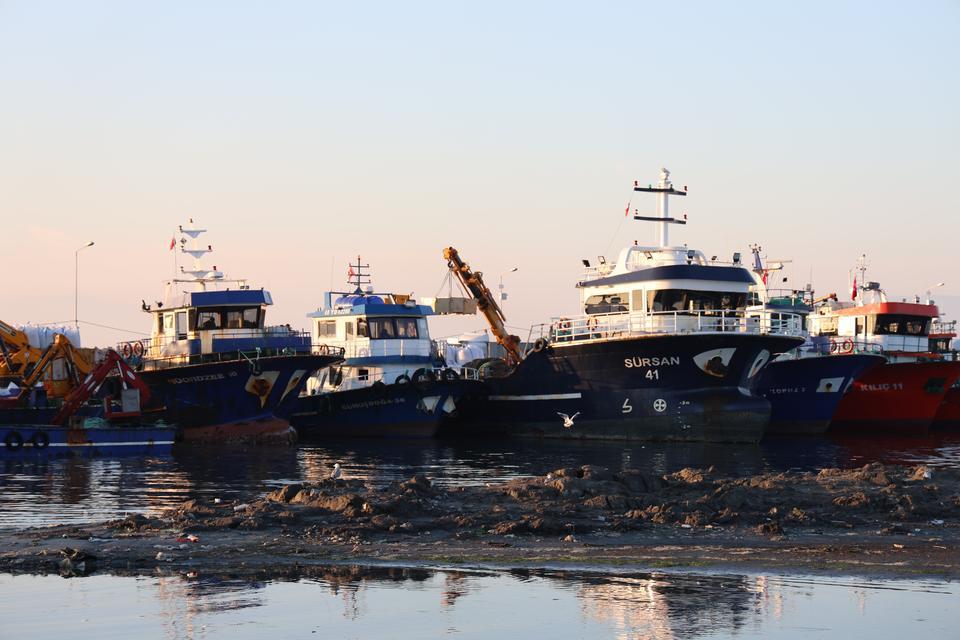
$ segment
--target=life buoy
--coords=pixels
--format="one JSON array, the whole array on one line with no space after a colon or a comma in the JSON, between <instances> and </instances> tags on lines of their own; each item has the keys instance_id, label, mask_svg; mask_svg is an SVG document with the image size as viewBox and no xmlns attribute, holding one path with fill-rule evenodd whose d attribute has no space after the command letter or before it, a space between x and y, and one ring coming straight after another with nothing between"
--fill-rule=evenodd
<instances>
[{"instance_id":1,"label":"life buoy","mask_svg":"<svg viewBox=\"0 0 960 640\"><path fill-rule=\"evenodd\" d=\"M19 432L11 431L4 437L4 442L7 449L12 450L19 450L23 445L23 439Z\"/></svg>"},{"instance_id":2,"label":"life buoy","mask_svg":"<svg viewBox=\"0 0 960 640\"><path fill-rule=\"evenodd\" d=\"M830 354L836 354L839 350L839 346L836 340L832 338L830 338L829 343Z\"/></svg>"},{"instance_id":3,"label":"life buoy","mask_svg":"<svg viewBox=\"0 0 960 640\"><path fill-rule=\"evenodd\" d=\"M454 370L450 368L442 370L442 376L444 380L450 381L454 381L459 379L458 373Z\"/></svg>"},{"instance_id":4,"label":"life buoy","mask_svg":"<svg viewBox=\"0 0 960 640\"><path fill-rule=\"evenodd\" d=\"M416 383L431 382L436 380L436 377L432 369L420 368L413 373L412 380Z\"/></svg>"},{"instance_id":5,"label":"life buoy","mask_svg":"<svg viewBox=\"0 0 960 640\"><path fill-rule=\"evenodd\" d=\"M395 380L395 384L405 384L410 382L411 381L410 376L404 373L404 374L399 375Z\"/></svg>"},{"instance_id":6,"label":"life buoy","mask_svg":"<svg viewBox=\"0 0 960 640\"><path fill-rule=\"evenodd\" d=\"M128 359L132 356L133 352L132 348L130 343L124 343L121 347L121 354L124 359Z\"/></svg>"},{"instance_id":7,"label":"life buoy","mask_svg":"<svg viewBox=\"0 0 960 640\"><path fill-rule=\"evenodd\" d=\"M138 357L143 357L145 350L143 343L139 341L133 342L132 351L133 356Z\"/></svg>"},{"instance_id":8,"label":"life buoy","mask_svg":"<svg viewBox=\"0 0 960 640\"><path fill-rule=\"evenodd\" d=\"M43 449L49 446L50 441L49 437L47 433L43 431L37 431L31 439L33 446L38 449Z\"/></svg>"},{"instance_id":9,"label":"life buoy","mask_svg":"<svg viewBox=\"0 0 960 640\"><path fill-rule=\"evenodd\" d=\"M548 343L546 339L542 338L538 338L534 343L533 347L533 351L538 352L543 351L546 347Z\"/></svg>"},{"instance_id":10,"label":"life buoy","mask_svg":"<svg viewBox=\"0 0 960 640\"><path fill-rule=\"evenodd\" d=\"M848 338L844 340L840 348L842 353L847 354L852 353L854 349L854 344L852 340Z\"/></svg>"}]
</instances>

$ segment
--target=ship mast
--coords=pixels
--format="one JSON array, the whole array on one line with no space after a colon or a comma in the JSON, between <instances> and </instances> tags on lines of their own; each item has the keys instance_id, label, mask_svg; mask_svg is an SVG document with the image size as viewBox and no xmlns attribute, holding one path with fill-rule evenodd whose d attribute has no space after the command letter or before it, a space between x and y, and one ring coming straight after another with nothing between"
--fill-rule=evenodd
<instances>
[{"instance_id":1,"label":"ship mast","mask_svg":"<svg viewBox=\"0 0 960 640\"><path fill-rule=\"evenodd\" d=\"M660 248L667 248L669 244L669 224L686 224L686 220L669 217L669 195L687 196L687 189L685 185L682 191L674 189L673 185L669 178L670 171L662 167L659 181L656 187L649 185L642 187L635 180L634 185L634 192L657 193L657 216L648 216L634 215L634 220L648 221L658 223L657 241Z\"/></svg>"},{"instance_id":2,"label":"ship mast","mask_svg":"<svg viewBox=\"0 0 960 640\"><path fill-rule=\"evenodd\" d=\"M355 294L359 295L363 295L362 286L371 284L370 274L369 270L370 264L363 264L360 256L358 254L356 263L349 263L348 276L348 284L355 287ZM366 273L363 272L366 268Z\"/></svg>"},{"instance_id":3,"label":"ship mast","mask_svg":"<svg viewBox=\"0 0 960 640\"><path fill-rule=\"evenodd\" d=\"M199 238L208 230L195 227L191 217L187 226L179 225L179 232L181 236L179 242L179 252L191 256L193 261L192 268L186 269L181 265L179 269L180 273L188 278L174 278L167 282L167 294L172 293L172 286L178 284L192 284L200 291L206 291L208 283L236 283L241 289L246 287L246 279L226 279L223 272L218 270L216 266L209 268L203 265L203 257L212 252L212 245L202 243Z\"/></svg>"}]
</instances>

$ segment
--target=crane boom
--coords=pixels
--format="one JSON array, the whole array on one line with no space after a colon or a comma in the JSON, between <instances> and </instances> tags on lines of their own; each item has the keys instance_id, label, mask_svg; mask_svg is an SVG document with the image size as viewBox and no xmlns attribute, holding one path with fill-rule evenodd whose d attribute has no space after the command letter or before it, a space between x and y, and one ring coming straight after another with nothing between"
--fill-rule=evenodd
<instances>
[{"instance_id":1,"label":"crane boom","mask_svg":"<svg viewBox=\"0 0 960 640\"><path fill-rule=\"evenodd\" d=\"M52 420L52 424L63 425L80 408L83 403L95 393L115 368L124 388L133 388L139 391L140 408L146 406L151 396L149 388L146 384L130 367L116 351L109 349L105 359L87 375L83 382L66 397L61 408Z\"/></svg>"},{"instance_id":2,"label":"crane boom","mask_svg":"<svg viewBox=\"0 0 960 640\"><path fill-rule=\"evenodd\" d=\"M489 288L484 284L481 272L472 271L468 264L464 262L455 248L447 246L443 253L449 268L463 287L477 302L478 309L484 314L498 343L506 350L508 363L512 365L518 364L522 358L519 337L510 334L507 330L504 323L506 319Z\"/></svg>"}]
</instances>

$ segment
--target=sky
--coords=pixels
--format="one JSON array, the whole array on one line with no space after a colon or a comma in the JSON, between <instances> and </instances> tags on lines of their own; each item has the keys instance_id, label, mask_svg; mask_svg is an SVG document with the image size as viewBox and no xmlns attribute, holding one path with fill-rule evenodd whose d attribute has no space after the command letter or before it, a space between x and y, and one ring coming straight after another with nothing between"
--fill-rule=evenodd
<instances>
[{"instance_id":1,"label":"sky","mask_svg":"<svg viewBox=\"0 0 960 640\"><path fill-rule=\"evenodd\" d=\"M84 344L108 345L150 330L140 300L158 300L174 266L169 242L178 225L192 218L205 229L218 269L272 291L275 302L267 321L303 327L328 288L344 288L348 261L358 255L372 265L375 288L432 297L445 290L442 248L453 244L494 289L504 271L508 323L522 335L530 324L576 312L582 258L613 257L626 243L654 243L655 228L623 218L625 205L652 214L653 199L632 196L632 181L654 182L662 165L691 193L672 210L689 215L689 225L671 231L671 240L723 257L759 242L768 258L787 260L788 286L800 288L810 280L818 293L847 292L848 272L866 253L870 279L879 281L892 297L912 296L943 280L934 295L952 318L960 315L960 275L957 270L960 154L960 2L653 3L464 2L61 2L0 0L0 213L4 272L0 319L16 323L72 321L76 288ZM485 326L480 316L436 319L434 336Z\"/></svg>"}]
</instances>

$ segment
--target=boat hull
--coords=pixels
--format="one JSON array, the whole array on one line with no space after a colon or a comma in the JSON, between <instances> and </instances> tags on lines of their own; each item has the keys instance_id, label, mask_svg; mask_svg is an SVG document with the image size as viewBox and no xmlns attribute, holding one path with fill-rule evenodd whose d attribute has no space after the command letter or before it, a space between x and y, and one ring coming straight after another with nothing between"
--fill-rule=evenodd
<instances>
[{"instance_id":1,"label":"boat hull","mask_svg":"<svg viewBox=\"0 0 960 640\"><path fill-rule=\"evenodd\" d=\"M869 370L856 380L842 399L830 427L831 431L854 433L865 433L876 430L894 431L921 434L929 430L949 389L960 377L960 362L915 362L911 363L887 363Z\"/></svg>"},{"instance_id":2,"label":"boat hull","mask_svg":"<svg viewBox=\"0 0 960 640\"><path fill-rule=\"evenodd\" d=\"M70 427L52 425L40 423L26 423L12 424L6 423L6 417L0 417L5 424L0 425L0 450L4 456L26 456L30 455L67 456L170 455L175 437L175 430L172 426L131 424L121 425L111 425L97 419L80 420Z\"/></svg>"},{"instance_id":3,"label":"boat hull","mask_svg":"<svg viewBox=\"0 0 960 640\"><path fill-rule=\"evenodd\" d=\"M440 380L386 385L374 385L360 389L316 395L305 395L298 398L291 422L301 438L307 440L332 437L422 438L433 438L442 427L447 427L458 418L461 401L484 392L485 386L478 381L462 380Z\"/></svg>"},{"instance_id":4,"label":"boat hull","mask_svg":"<svg viewBox=\"0 0 960 640\"><path fill-rule=\"evenodd\" d=\"M749 392L752 380L773 355L791 349L802 341L797 338L748 334L698 334L655 335L579 343L558 343L529 354L507 377L488 379L490 397L471 411L471 421L479 426L500 425L509 435L582 439L736 442L756 442L761 439L770 414L770 402ZM561 413L573 418L567 427Z\"/></svg>"},{"instance_id":5,"label":"boat hull","mask_svg":"<svg viewBox=\"0 0 960 640\"><path fill-rule=\"evenodd\" d=\"M776 361L769 364L757 375L754 391L771 402L771 416L766 434L813 435L825 433L844 395L855 379L870 369L884 363L886 358L878 355L852 354L811 357Z\"/></svg>"},{"instance_id":6,"label":"boat hull","mask_svg":"<svg viewBox=\"0 0 960 640\"><path fill-rule=\"evenodd\" d=\"M948 390L935 416L932 428L939 430L960 430L960 388L956 384Z\"/></svg>"},{"instance_id":7,"label":"boat hull","mask_svg":"<svg viewBox=\"0 0 960 640\"><path fill-rule=\"evenodd\" d=\"M278 444L295 442L296 433L289 421L296 400L312 373L339 360L338 356L300 354L264 357L251 361L245 359L214 362L146 370L139 373L150 388L153 406L159 406L164 421L177 425L179 439L185 442L255 444Z\"/></svg>"}]
</instances>

